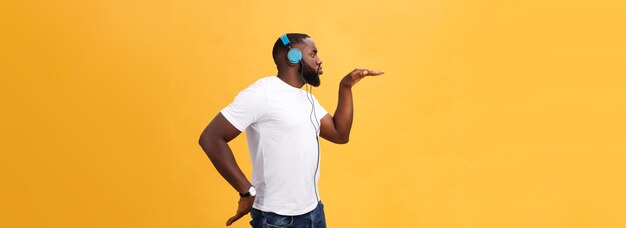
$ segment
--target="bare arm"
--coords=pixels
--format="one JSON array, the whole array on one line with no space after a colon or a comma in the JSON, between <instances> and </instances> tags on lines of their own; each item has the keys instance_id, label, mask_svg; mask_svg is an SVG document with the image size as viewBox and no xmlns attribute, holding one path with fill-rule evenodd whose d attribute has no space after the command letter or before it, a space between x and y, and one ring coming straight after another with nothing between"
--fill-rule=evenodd
<instances>
[{"instance_id":1,"label":"bare arm","mask_svg":"<svg viewBox=\"0 0 626 228\"><path fill-rule=\"evenodd\" d=\"M237 192L242 193L247 192L251 184L242 172L237 163L230 148L227 143L238 136L242 132L235 128L220 112L209 124L202 133L199 140L200 145L218 171ZM255 197L240 197L238 204L238 208L235 215L227 220L226 225L228 226L250 212L255 199Z\"/></svg>"},{"instance_id":2,"label":"bare arm","mask_svg":"<svg viewBox=\"0 0 626 228\"><path fill-rule=\"evenodd\" d=\"M320 135L321 137L337 144L344 144L348 142L353 120L353 104L352 87L363 78L367 76L377 76L382 74L385 72L377 71L372 71L365 69L355 69L343 78L339 86L339 94L337 106L334 117L328 114L321 119Z\"/></svg>"},{"instance_id":3,"label":"bare arm","mask_svg":"<svg viewBox=\"0 0 626 228\"><path fill-rule=\"evenodd\" d=\"M230 148L227 143L238 136L242 132L236 129L220 112L209 124L202 133L199 140L200 145L218 171L235 190L241 193L246 192L251 185L239 167Z\"/></svg>"}]
</instances>

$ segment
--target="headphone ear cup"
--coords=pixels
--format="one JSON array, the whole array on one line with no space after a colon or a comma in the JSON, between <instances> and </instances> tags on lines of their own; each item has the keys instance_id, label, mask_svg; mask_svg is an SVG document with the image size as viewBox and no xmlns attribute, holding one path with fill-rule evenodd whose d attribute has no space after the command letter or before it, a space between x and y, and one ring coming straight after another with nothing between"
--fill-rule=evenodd
<instances>
[{"instance_id":1,"label":"headphone ear cup","mask_svg":"<svg viewBox=\"0 0 626 228\"><path fill-rule=\"evenodd\" d=\"M291 64L295 64L299 63L302 59L302 53L299 49L295 48L291 48L287 54L287 57L289 61Z\"/></svg>"}]
</instances>

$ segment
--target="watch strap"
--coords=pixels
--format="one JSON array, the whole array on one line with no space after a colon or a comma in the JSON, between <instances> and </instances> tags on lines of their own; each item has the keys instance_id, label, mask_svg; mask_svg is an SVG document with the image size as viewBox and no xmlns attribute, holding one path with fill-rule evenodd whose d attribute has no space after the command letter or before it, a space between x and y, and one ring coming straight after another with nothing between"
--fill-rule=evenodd
<instances>
[{"instance_id":1,"label":"watch strap","mask_svg":"<svg viewBox=\"0 0 626 228\"><path fill-rule=\"evenodd\" d=\"M244 193L239 193L240 197L249 198L247 197L252 197L251 193L248 191Z\"/></svg>"},{"instance_id":2,"label":"watch strap","mask_svg":"<svg viewBox=\"0 0 626 228\"><path fill-rule=\"evenodd\" d=\"M240 197L249 198L247 197L252 197L255 195L251 195L253 194L249 191L254 190L255 190L253 185L248 189L249 190L243 193L239 193Z\"/></svg>"}]
</instances>

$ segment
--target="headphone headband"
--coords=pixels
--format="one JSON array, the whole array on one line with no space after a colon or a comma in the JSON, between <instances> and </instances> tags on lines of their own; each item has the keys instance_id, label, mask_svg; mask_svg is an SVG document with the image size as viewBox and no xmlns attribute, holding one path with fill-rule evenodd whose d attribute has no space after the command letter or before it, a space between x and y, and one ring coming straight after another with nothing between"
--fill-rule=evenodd
<instances>
[{"instance_id":1,"label":"headphone headband","mask_svg":"<svg viewBox=\"0 0 626 228\"><path fill-rule=\"evenodd\" d=\"M288 46L290 44L290 40L288 39L287 34L284 34L280 36L280 38L284 46Z\"/></svg>"}]
</instances>

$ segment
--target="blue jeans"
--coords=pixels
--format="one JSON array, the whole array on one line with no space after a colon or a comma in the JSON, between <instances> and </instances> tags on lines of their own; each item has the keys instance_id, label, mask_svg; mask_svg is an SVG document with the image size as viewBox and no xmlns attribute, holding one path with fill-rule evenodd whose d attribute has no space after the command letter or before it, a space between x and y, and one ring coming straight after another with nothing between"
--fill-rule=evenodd
<instances>
[{"instance_id":1,"label":"blue jeans","mask_svg":"<svg viewBox=\"0 0 626 228\"><path fill-rule=\"evenodd\" d=\"M288 216L280 215L270 212L266 212L253 208L250 213L252 220L250 223L253 228L326 228L326 224L324 212L323 207L324 207L321 201L319 201L318 206L313 210L307 213L300 215L292 216Z\"/></svg>"}]
</instances>

